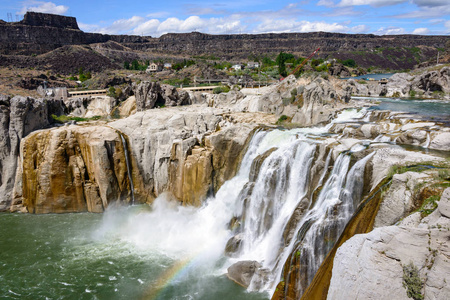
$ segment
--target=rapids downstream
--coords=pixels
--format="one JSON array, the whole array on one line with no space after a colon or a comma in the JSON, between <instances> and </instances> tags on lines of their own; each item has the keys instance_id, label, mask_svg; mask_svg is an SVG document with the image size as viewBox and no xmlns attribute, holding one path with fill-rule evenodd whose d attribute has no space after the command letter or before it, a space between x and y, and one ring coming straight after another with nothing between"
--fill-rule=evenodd
<instances>
[{"instance_id":1,"label":"rapids downstream","mask_svg":"<svg viewBox=\"0 0 450 300\"><path fill-rule=\"evenodd\" d=\"M325 138L338 135L328 132L333 124L366 119L368 114L367 109L344 111L327 126L310 128L259 130L252 137L236 176L227 182L199 208L179 206L167 193L158 197L151 206L109 207L103 215L86 213L57 215L0 214L1 265L0 282L0 299L253 299L270 299L281 278L285 262L293 252L307 268L302 268L300 291L305 290L327 254L331 250L358 206L363 192L366 162L375 154L361 155L356 162L351 155L365 150L371 142L358 143L349 150L338 152L335 158L322 144ZM227 269L238 261L257 261L261 266L246 289L237 285L226 277ZM311 202L312 194L316 200Z\"/></svg>"}]
</instances>

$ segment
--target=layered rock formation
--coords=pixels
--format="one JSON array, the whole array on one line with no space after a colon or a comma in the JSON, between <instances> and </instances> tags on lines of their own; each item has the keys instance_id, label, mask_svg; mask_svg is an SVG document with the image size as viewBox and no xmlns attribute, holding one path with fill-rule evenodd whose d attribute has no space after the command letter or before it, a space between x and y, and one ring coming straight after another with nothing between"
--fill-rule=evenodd
<instances>
[{"instance_id":1,"label":"layered rock formation","mask_svg":"<svg viewBox=\"0 0 450 300\"><path fill-rule=\"evenodd\" d=\"M6 209L10 206L12 197L12 190L14 185L16 169L18 164L19 146L22 139L31 132L35 130L47 127L51 123L50 114L61 114L62 109L62 105L61 101L52 102L41 99L34 99L17 96L11 99L9 97L0 95L0 130L2 133L0 136L0 210Z\"/></svg>"},{"instance_id":2,"label":"layered rock formation","mask_svg":"<svg viewBox=\"0 0 450 300\"><path fill-rule=\"evenodd\" d=\"M450 188L447 188L441 196L437 209L430 215L420 221L420 213L417 213L402 221L399 226L391 226L378 228L367 234L354 236L338 249L334 262L333 273L327 299L354 299L358 298L377 299L387 298L398 299L409 299L406 291L413 288L421 293L424 299L446 299L450 294L450 286L446 278L450 271L450 264L447 259L450 255L448 238L450 229L450 222L448 210L450 199ZM422 284L413 287L404 282L409 274L405 272L405 268L412 264L416 269L416 275Z\"/></svg>"},{"instance_id":3,"label":"layered rock formation","mask_svg":"<svg viewBox=\"0 0 450 300\"><path fill-rule=\"evenodd\" d=\"M390 77L385 87L377 83L368 82L365 84L358 83L352 79L348 80L352 90L352 94L364 96L376 96L399 97L409 97L413 95L419 97L426 96L424 97L445 98L443 97L450 98L450 67L444 67L438 70L426 71L418 75L411 75L407 73L397 73Z\"/></svg>"},{"instance_id":4,"label":"layered rock formation","mask_svg":"<svg viewBox=\"0 0 450 300\"><path fill-rule=\"evenodd\" d=\"M132 191L126 161L124 145L118 132L106 126L90 126L86 127L72 125L49 130L39 131L30 135L22 142L20 162L15 184L13 205L21 204L31 213L52 213L89 211L94 212L101 212L114 202L132 202L135 198L137 202L146 202L146 196L142 188L142 179L137 172L130 174L135 187Z\"/></svg>"},{"instance_id":5,"label":"layered rock formation","mask_svg":"<svg viewBox=\"0 0 450 300\"><path fill-rule=\"evenodd\" d=\"M216 35L205 34L197 32L187 33L170 33L157 38L120 35L106 35L94 33L85 33L79 30L74 18L40 13L28 12L23 21L14 23L0 22L0 54L41 54L65 45L79 45L104 43L109 41L118 42L130 49L155 53L190 56L195 55L213 55L230 59L245 59L257 49L259 53L277 54L283 51L307 56L320 46L321 56L325 57L329 55L344 59L353 58L360 66L367 67L377 65L381 67L393 69L402 69L411 68L417 63L434 58L437 53L437 48L445 48L448 36L429 36L407 35L378 36L370 34L351 34L316 32L312 33L250 34ZM135 53L131 52L131 57L136 57ZM362 51L366 55L359 55Z\"/></svg>"}]
</instances>

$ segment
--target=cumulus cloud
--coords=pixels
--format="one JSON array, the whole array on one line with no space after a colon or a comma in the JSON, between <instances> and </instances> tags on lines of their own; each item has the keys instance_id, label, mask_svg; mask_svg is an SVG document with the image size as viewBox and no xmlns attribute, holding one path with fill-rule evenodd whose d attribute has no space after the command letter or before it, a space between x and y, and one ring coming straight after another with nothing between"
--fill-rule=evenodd
<instances>
[{"instance_id":1,"label":"cumulus cloud","mask_svg":"<svg viewBox=\"0 0 450 300\"><path fill-rule=\"evenodd\" d=\"M232 16L228 18L201 18L198 16L190 16L184 20L176 18L169 18L163 21L160 21L156 19L152 19L142 23L131 31L132 34L156 36L159 36L163 34L170 33L188 32L197 31L216 34L227 33L236 33L246 28L239 20Z\"/></svg>"},{"instance_id":2,"label":"cumulus cloud","mask_svg":"<svg viewBox=\"0 0 450 300\"><path fill-rule=\"evenodd\" d=\"M271 32L275 33L284 32L315 32L319 31L332 32L345 32L349 30L347 26L337 23L328 23L321 21L315 22L303 21L299 21L284 19L277 20L266 20L257 26L254 33Z\"/></svg>"},{"instance_id":3,"label":"cumulus cloud","mask_svg":"<svg viewBox=\"0 0 450 300\"><path fill-rule=\"evenodd\" d=\"M429 33L429 29L427 28L417 28L411 33L413 34L422 35L427 34Z\"/></svg>"},{"instance_id":4,"label":"cumulus cloud","mask_svg":"<svg viewBox=\"0 0 450 300\"><path fill-rule=\"evenodd\" d=\"M128 19L122 19L114 21L111 25L105 28L101 29L101 33L110 34L125 33L145 22L145 19L141 17L137 16L134 16Z\"/></svg>"},{"instance_id":5,"label":"cumulus cloud","mask_svg":"<svg viewBox=\"0 0 450 300\"><path fill-rule=\"evenodd\" d=\"M374 34L379 35L391 35L404 34L405 32L404 28L399 27L395 27L391 26L391 27L384 28L384 27L379 28Z\"/></svg>"},{"instance_id":6,"label":"cumulus cloud","mask_svg":"<svg viewBox=\"0 0 450 300\"><path fill-rule=\"evenodd\" d=\"M56 14L62 14L66 13L69 8L68 6L61 5L57 5L52 2L34 1L25 1L23 4L22 8L19 13L19 14L23 15L24 14L28 11Z\"/></svg>"},{"instance_id":7,"label":"cumulus cloud","mask_svg":"<svg viewBox=\"0 0 450 300\"><path fill-rule=\"evenodd\" d=\"M370 28L366 25L358 25L353 27L351 27L350 30L352 33L365 33L369 32Z\"/></svg>"},{"instance_id":8,"label":"cumulus cloud","mask_svg":"<svg viewBox=\"0 0 450 300\"><path fill-rule=\"evenodd\" d=\"M340 6L351 6L370 5L376 7L389 6L394 5L408 1L406 0L343 0L337 5Z\"/></svg>"}]
</instances>

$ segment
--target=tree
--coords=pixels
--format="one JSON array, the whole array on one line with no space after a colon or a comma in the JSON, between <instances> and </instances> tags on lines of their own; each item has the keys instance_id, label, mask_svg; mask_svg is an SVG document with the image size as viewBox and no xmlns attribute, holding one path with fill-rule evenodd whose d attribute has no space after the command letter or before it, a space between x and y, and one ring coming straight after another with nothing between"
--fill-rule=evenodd
<instances>
[{"instance_id":1,"label":"tree","mask_svg":"<svg viewBox=\"0 0 450 300\"><path fill-rule=\"evenodd\" d=\"M279 74L284 77L287 76L285 62L289 60L295 59L293 55L292 54L280 52L276 59L276 62L278 65Z\"/></svg>"},{"instance_id":2,"label":"tree","mask_svg":"<svg viewBox=\"0 0 450 300\"><path fill-rule=\"evenodd\" d=\"M127 61L125 61L124 64L124 68L128 70L130 69L130 63Z\"/></svg>"},{"instance_id":3,"label":"tree","mask_svg":"<svg viewBox=\"0 0 450 300\"><path fill-rule=\"evenodd\" d=\"M134 59L131 64L131 69L134 70L139 70L140 65L138 61L135 59Z\"/></svg>"},{"instance_id":4,"label":"tree","mask_svg":"<svg viewBox=\"0 0 450 300\"><path fill-rule=\"evenodd\" d=\"M346 60L345 60L342 62L344 66L346 66L354 68L357 66L356 62L352 59L348 59Z\"/></svg>"}]
</instances>

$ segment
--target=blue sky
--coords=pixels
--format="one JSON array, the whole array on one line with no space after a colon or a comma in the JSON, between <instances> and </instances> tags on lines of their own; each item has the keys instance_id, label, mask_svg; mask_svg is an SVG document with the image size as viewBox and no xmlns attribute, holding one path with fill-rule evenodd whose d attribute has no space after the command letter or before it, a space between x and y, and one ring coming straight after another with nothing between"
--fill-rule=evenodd
<instances>
[{"instance_id":1,"label":"blue sky","mask_svg":"<svg viewBox=\"0 0 450 300\"><path fill-rule=\"evenodd\" d=\"M11 12L13 19L20 18L28 11L52 13L76 17L82 31L112 34L131 34L157 37L167 32L187 32L198 31L211 34L285 32L307 32L320 31L350 33L371 33L379 35L390 34L419 34L450 35L450 0L356 0L282 1L244 0L188 1L172 0L154 1L134 0L124 1L112 0L90 1L86 0L68 1L22 1L0 0L0 18L7 21L7 14Z\"/></svg>"}]
</instances>

